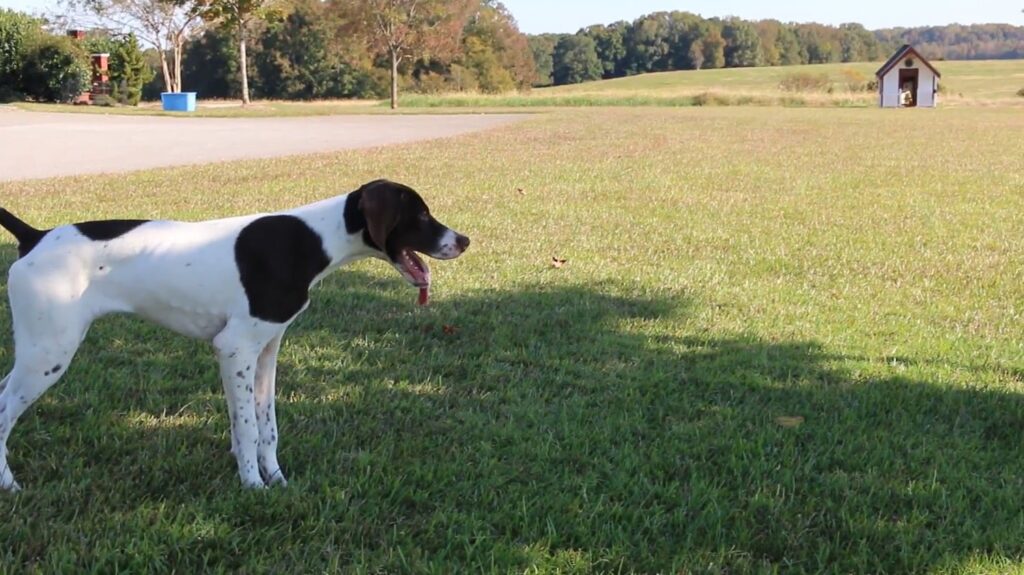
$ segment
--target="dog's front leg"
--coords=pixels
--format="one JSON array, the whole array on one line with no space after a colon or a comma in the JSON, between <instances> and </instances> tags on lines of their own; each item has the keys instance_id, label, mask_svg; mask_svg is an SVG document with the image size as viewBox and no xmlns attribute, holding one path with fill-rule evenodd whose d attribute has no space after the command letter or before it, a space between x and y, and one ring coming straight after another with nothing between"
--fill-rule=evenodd
<instances>
[{"instance_id":1,"label":"dog's front leg","mask_svg":"<svg viewBox=\"0 0 1024 575\"><path fill-rule=\"evenodd\" d=\"M259 429L258 462L261 474L265 482L269 485L279 484L283 486L287 486L287 481L280 467L277 457L278 431L276 419L275 398L275 387L277 359L283 333L269 342L259 356L255 382L256 415Z\"/></svg>"},{"instance_id":2,"label":"dog's front leg","mask_svg":"<svg viewBox=\"0 0 1024 575\"><path fill-rule=\"evenodd\" d=\"M232 449L237 461L240 478L244 486L250 488L262 488L266 485L260 474L258 459L259 432L256 411L254 387L257 364L260 353L277 334L261 328L262 322L230 320L224 330L215 337L213 342L218 354L221 376L231 421Z\"/></svg>"}]
</instances>

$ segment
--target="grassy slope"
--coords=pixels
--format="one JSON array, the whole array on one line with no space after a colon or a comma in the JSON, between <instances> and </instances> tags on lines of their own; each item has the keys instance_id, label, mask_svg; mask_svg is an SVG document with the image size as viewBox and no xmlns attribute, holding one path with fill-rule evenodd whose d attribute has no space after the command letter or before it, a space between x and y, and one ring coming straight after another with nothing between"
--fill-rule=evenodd
<instances>
[{"instance_id":1,"label":"grassy slope","mask_svg":"<svg viewBox=\"0 0 1024 575\"><path fill-rule=\"evenodd\" d=\"M453 95L449 96L414 96L406 99L406 104L418 106L485 105L524 106L579 105L667 105L684 106L695 105L694 96L711 94L719 98L719 103L739 104L874 107L878 96L873 92L849 92L844 72L853 71L866 80L874 77L879 63L857 63L782 67L739 68L645 74L623 78L533 90L529 95L503 96ZM1024 60L1004 61L955 61L934 63L943 75L943 101L947 104L973 104L994 102L1024 104L1024 100L1015 93L1024 86ZM789 74L826 74L833 82L835 93L786 93L779 89L780 82Z\"/></svg>"},{"instance_id":2,"label":"grassy slope","mask_svg":"<svg viewBox=\"0 0 1024 575\"><path fill-rule=\"evenodd\" d=\"M542 89L537 91L538 95L600 94L605 95L636 93L665 96L689 94L705 90L714 90L758 93L775 91L785 76L795 73L826 74L837 84L843 82L843 70L855 71L866 78L873 78L879 63L857 63L853 64L833 64L792 67L772 67L691 71L648 74L605 81ZM1024 87L1024 60L1003 60L999 61L945 61L933 63L943 76L942 81L948 94L961 94L965 97L997 99L1015 97L1016 91Z\"/></svg>"},{"instance_id":3,"label":"grassy slope","mask_svg":"<svg viewBox=\"0 0 1024 575\"><path fill-rule=\"evenodd\" d=\"M27 414L10 440L11 462L26 492L0 499L0 565L48 571L153 569L318 572L340 567L359 572L657 571L736 572L1019 572L1024 554L1024 466L1021 323L1024 117L1016 110L960 109L933 111L722 109L565 111L488 133L425 144L311 157L0 185L0 204L40 226L96 217L204 218L286 207L343 191L383 175L417 186L441 219L473 236L473 250L460 260L435 264L436 304L426 311L414 307L415 293L379 262L359 264L326 280L285 341L279 378L282 462L293 484L287 489L254 494L239 490L214 363L207 347L124 317L97 323L63 381ZM0 367L12 362L7 311L0 323ZM780 427L779 416L805 417L799 428ZM562 270L548 266L555 255L569 259ZM15 256L9 243L0 250L5 265Z\"/></svg>"}]
</instances>

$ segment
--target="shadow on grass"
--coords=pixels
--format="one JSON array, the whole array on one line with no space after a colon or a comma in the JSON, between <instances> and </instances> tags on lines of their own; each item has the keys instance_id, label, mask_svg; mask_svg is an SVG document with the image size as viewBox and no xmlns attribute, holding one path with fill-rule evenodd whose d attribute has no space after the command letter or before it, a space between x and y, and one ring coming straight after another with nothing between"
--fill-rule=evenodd
<instances>
[{"instance_id":1,"label":"shadow on grass","mask_svg":"<svg viewBox=\"0 0 1024 575\"><path fill-rule=\"evenodd\" d=\"M461 570L710 571L906 572L950 568L975 557L1019 559L1024 551L1022 433L1024 402L1018 395L945 386L938 371L926 381L863 371L860 361L831 354L814 342L768 341L738 335L676 333L690 302L632 296L621 286L571 286L474 293L424 311L412 308L413 294L397 282L350 271L329 278L286 338L279 375L281 460L293 483L287 490L248 494L237 487L215 366L207 347L121 317L98 323L65 378L18 427L11 442L11 463L28 489L9 510L0 537L22 542L5 553L10 564L52 567L218 569L440 571ZM10 366L9 323L3 329L4 369ZM779 425L781 415L805 418L796 428Z\"/></svg>"}]
</instances>

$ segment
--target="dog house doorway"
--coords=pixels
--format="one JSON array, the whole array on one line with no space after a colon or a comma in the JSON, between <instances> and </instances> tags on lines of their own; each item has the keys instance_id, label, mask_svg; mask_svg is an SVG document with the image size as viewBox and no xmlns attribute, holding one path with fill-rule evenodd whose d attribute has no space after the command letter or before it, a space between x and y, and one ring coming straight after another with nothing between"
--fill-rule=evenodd
<instances>
[{"instance_id":1,"label":"dog house doorway","mask_svg":"<svg viewBox=\"0 0 1024 575\"><path fill-rule=\"evenodd\" d=\"M900 106L904 107L917 107L919 79L919 70L915 68L911 69L900 69L899 74Z\"/></svg>"}]
</instances>

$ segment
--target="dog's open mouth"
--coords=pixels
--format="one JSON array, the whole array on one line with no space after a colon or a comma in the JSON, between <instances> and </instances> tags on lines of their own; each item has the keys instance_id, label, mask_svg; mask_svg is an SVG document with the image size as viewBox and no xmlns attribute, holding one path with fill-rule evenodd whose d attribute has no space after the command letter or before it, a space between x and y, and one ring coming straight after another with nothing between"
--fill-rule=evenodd
<instances>
[{"instance_id":1,"label":"dog's open mouth","mask_svg":"<svg viewBox=\"0 0 1024 575\"><path fill-rule=\"evenodd\" d=\"M425 305L429 302L430 272L429 268L423 260L414 251L406 249L400 252L396 266L407 281L420 290L419 301L420 305Z\"/></svg>"}]
</instances>

